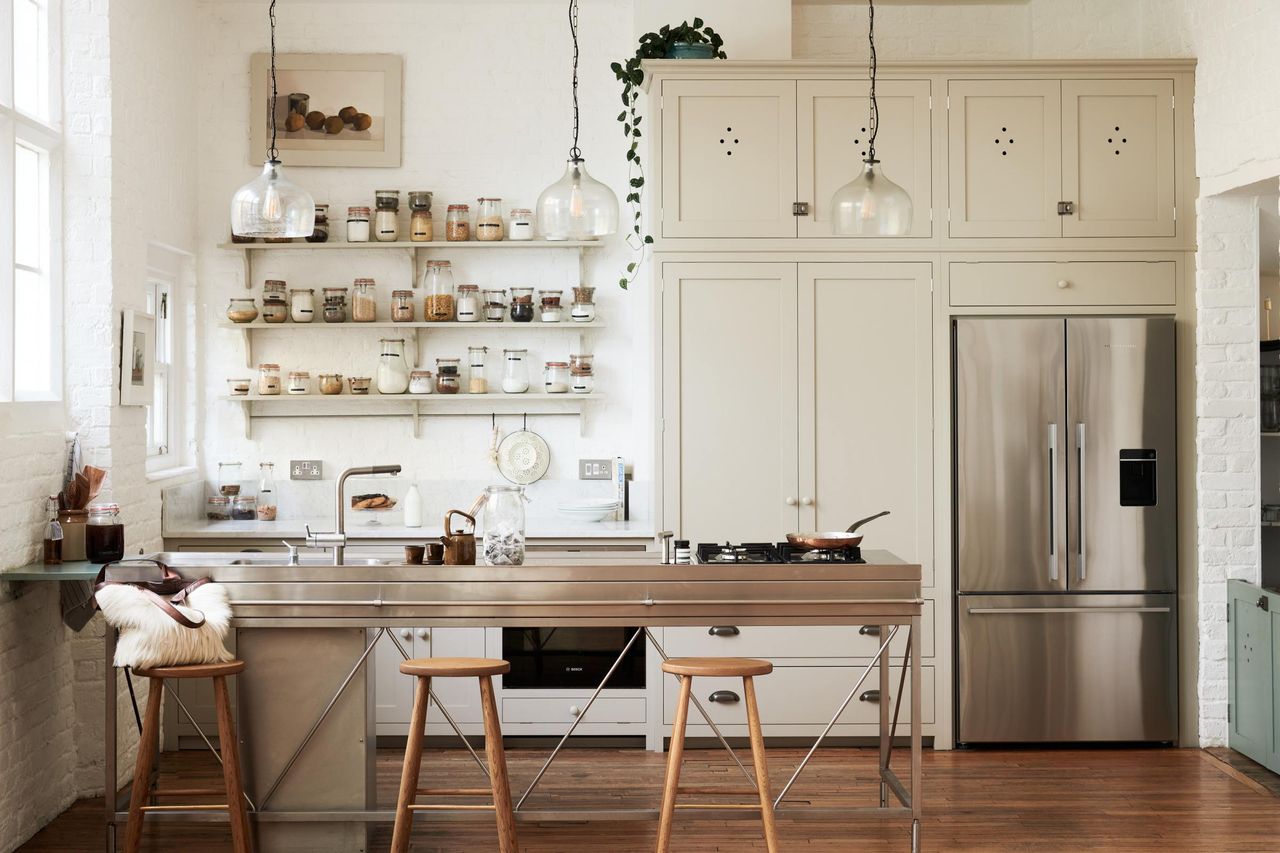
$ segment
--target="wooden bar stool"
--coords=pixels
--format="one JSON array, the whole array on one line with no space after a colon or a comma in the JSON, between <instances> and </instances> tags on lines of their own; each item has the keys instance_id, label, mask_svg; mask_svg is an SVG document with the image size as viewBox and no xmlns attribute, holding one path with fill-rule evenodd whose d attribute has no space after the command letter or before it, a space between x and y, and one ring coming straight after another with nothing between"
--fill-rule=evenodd
<instances>
[{"instance_id":1,"label":"wooden bar stool","mask_svg":"<svg viewBox=\"0 0 1280 853\"><path fill-rule=\"evenodd\" d=\"M456 806L416 804L417 795L460 796L492 794L493 805L462 806L468 809L494 809L501 853L518 853L519 849L500 725L491 677L510 672L510 664L504 660L480 658L426 658L408 660L399 665L401 673L416 677L416 688L399 792L392 843L392 853L407 853L409 849L413 812L419 810L459 808ZM477 676L480 688L490 789L418 789L419 775L432 678L453 678Z\"/></svg>"},{"instance_id":2,"label":"wooden bar stool","mask_svg":"<svg viewBox=\"0 0 1280 853\"><path fill-rule=\"evenodd\" d=\"M668 762L661 809L657 848L658 853L667 853L670 845L674 812L677 807L676 798L680 790L679 781L690 698L694 677L742 677L749 735L767 851L775 853L779 850L763 739L752 677L770 674L773 667L769 661L744 658L675 658L662 662L662 671L680 676L681 685L670 742ZM685 807L696 808L709 806L690 805ZM754 806L734 806L738 808L754 808Z\"/></svg>"},{"instance_id":3,"label":"wooden bar stool","mask_svg":"<svg viewBox=\"0 0 1280 853\"><path fill-rule=\"evenodd\" d=\"M244 661L235 660L224 663L171 666L131 670L136 675L150 679L150 688L134 773L125 841L125 853L136 853L140 849L144 815L150 811L207 810L227 810L229 814L233 850L237 853L252 853L252 843L243 790L237 738L225 678L241 673L245 667ZM160 792L168 796L194 796L225 792L227 803L215 805L146 805L151 792L150 776L156 759L164 686L166 679L211 678L213 682L225 789L191 789Z\"/></svg>"}]
</instances>

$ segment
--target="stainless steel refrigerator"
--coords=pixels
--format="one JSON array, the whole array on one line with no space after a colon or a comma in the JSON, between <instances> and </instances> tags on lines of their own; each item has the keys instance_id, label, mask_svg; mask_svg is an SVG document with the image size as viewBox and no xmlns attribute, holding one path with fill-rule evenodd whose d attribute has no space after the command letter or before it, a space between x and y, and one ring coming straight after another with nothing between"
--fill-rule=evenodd
<instances>
[{"instance_id":1,"label":"stainless steel refrigerator","mask_svg":"<svg viewBox=\"0 0 1280 853\"><path fill-rule=\"evenodd\" d=\"M954 482L957 654L956 705L959 743L1010 742L1173 741L1177 739L1176 593L1177 566L1174 320L1170 318L1037 318L957 318L953 324Z\"/></svg>"}]
</instances>

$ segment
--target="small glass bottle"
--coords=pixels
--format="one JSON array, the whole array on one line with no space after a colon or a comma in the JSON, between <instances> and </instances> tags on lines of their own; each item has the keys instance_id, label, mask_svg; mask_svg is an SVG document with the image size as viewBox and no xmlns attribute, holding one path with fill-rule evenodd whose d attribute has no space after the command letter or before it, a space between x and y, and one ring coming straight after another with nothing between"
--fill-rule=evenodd
<instances>
[{"instance_id":1,"label":"small glass bottle","mask_svg":"<svg viewBox=\"0 0 1280 853\"><path fill-rule=\"evenodd\" d=\"M62 548L64 537L64 532L58 520L58 496L51 496L47 499L46 512L49 516L43 540L43 565L59 565L63 562Z\"/></svg>"},{"instance_id":2,"label":"small glass bottle","mask_svg":"<svg viewBox=\"0 0 1280 853\"><path fill-rule=\"evenodd\" d=\"M279 364L269 363L259 364L258 392L259 396L274 396L281 394L281 370Z\"/></svg>"},{"instance_id":3,"label":"small glass bottle","mask_svg":"<svg viewBox=\"0 0 1280 853\"><path fill-rule=\"evenodd\" d=\"M553 323L560 322L562 315L562 307L561 303L563 291L559 290L540 290L538 293L540 305L540 322Z\"/></svg>"},{"instance_id":4,"label":"small glass bottle","mask_svg":"<svg viewBox=\"0 0 1280 853\"><path fill-rule=\"evenodd\" d=\"M89 505L85 539L86 558L90 563L101 564L121 560L124 556L124 533L123 526L119 519L119 505L112 503Z\"/></svg>"},{"instance_id":5,"label":"small glass bottle","mask_svg":"<svg viewBox=\"0 0 1280 853\"><path fill-rule=\"evenodd\" d=\"M513 321L525 323L533 321L535 312L533 301L534 288L528 287L511 287L511 293L510 316Z\"/></svg>"},{"instance_id":6,"label":"small glass bottle","mask_svg":"<svg viewBox=\"0 0 1280 853\"><path fill-rule=\"evenodd\" d=\"M431 211L432 199L432 193L428 191L410 191L408 195L408 202L411 210L410 231L410 242L428 242L434 239L434 231Z\"/></svg>"},{"instance_id":7,"label":"small glass bottle","mask_svg":"<svg viewBox=\"0 0 1280 853\"><path fill-rule=\"evenodd\" d=\"M312 235L305 238L306 242L313 243L324 243L328 241L329 235L328 210L329 204L315 204L315 218L314 229Z\"/></svg>"},{"instance_id":8,"label":"small glass bottle","mask_svg":"<svg viewBox=\"0 0 1280 853\"><path fill-rule=\"evenodd\" d=\"M590 322L595 319L596 313L594 298L595 287L589 286L578 286L573 288L573 302L570 313L570 320L577 322Z\"/></svg>"},{"instance_id":9,"label":"small glass bottle","mask_svg":"<svg viewBox=\"0 0 1280 853\"><path fill-rule=\"evenodd\" d=\"M504 227L500 198L487 198L483 197L478 199L478 207L476 221L476 241L499 241L503 239Z\"/></svg>"},{"instance_id":10,"label":"small glass bottle","mask_svg":"<svg viewBox=\"0 0 1280 853\"><path fill-rule=\"evenodd\" d=\"M275 492L274 469L274 463L260 463L259 483L257 499L256 516L258 521L275 521L277 517L277 505Z\"/></svg>"},{"instance_id":11,"label":"small glass bottle","mask_svg":"<svg viewBox=\"0 0 1280 853\"><path fill-rule=\"evenodd\" d=\"M454 358L437 358L436 363L437 368L436 375L436 391L441 394L457 394L460 390L460 359Z\"/></svg>"},{"instance_id":12,"label":"small glass bottle","mask_svg":"<svg viewBox=\"0 0 1280 853\"><path fill-rule=\"evenodd\" d=\"M523 393L527 391L530 384L527 363L527 349L504 349L504 371L502 383L502 389L504 393Z\"/></svg>"},{"instance_id":13,"label":"small glass bottle","mask_svg":"<svg viewBox=\"0 0 1280 853\"><path fill-rule=\"evenodd\" d=\"M392 303L391 312L393 321L408 323L414 321L414 293L410 290L394 290L392 294Z\"/></svg>"},{"instance_id":14,"label":"small glass bottle","mask_svg":"<svg viewBox=\"0 0 1280 853\"><path fill-rule=\"evenodd\" d=\"M370 209L366 206L348 207L347 220L347 243L367 243L370 239Z\"/></svg>"},{"instance_id":15,"label":"small glass bottle","mask_svg":"<svg viewBox=\"0 0 1280 853\"><path fill-rule=\"evenodd\" d=\"M399 190L376 190L375 195L376 212L374 218L374 236L378 242L395 242L398 238L398 230Z\"/></svg>"},{"instance_id":16,"label":"small glass bottle","mask_svg":"<svg viewBox=\"0 0 1280 853\"><path fill-rule=\"evenodd\" d=\"M310 393L311 378L309 371L290 371L288 375L287 393L290 395L306 395Z\"/></svg>"},{"instance_id":17,"label":"small glass bottle","mask_svg":"<svg viewBox=\"0 0 1280 853\"><path fill-rule=\"evenodd\" d=\"M470 346L468 350L469 374L468 394L488 394L488 384L485 372L485 366L487 347L483 346Z\"/></svg>"},{"instance_id":18,"label":"small glass bottle","mask_svg":"<svg viewBox=\"0 0 1280 853\"><path fill-rule=\"evenodd\" d=\"M375 322L377 316L375 280L370 278L356 278L353 283L351 303L351 314L353 322Z\"/></svg>"},{"instance_id":19,"label":"small glass bottle","mask_svg":"<svg viewBox=\"0 0 1280 853\"><path fill-rule=\"evenodd\" d=\"M552 394L567 393L570 389L568 363L561 361L547 361L544 366L544 393Z\"/></svg>"},{"instance_id":20,"label":"small glass bottle","mask_svg":"<svg viewBox=\"0 0 1280 853\"><path fill-rule=\"evenodd\" d=\"M314 318L314 289L290 289L290 295L291 301L290 316L294 323L310 323Z\"/></svg>"},{"instance_id":21,"label":"small glass bottle","mask_svg":"<svg viewBox=\"0 0 1280 853\"><path fill-rule=\"evenodd\" d=\"M503 322L506 315L505 290L499 289L483 290L484 318L486 322Z\"/></svg>"},{"instance_id":22,"label":"small glass bottle","mask_svg":"<svg viewBox=\"0 0 1280 853\"><path fill-rule=\"evenodd\" d=\"M447 209L446 228L446 240L450 242L465 242L470 240L469 206L465 204L450 204Z\"/></svg>"},{"instance_id":23,"label":"small glass bottle","mask_svg":"<svg viewBox=\"0 0 1280 853\"><path fill-rule=\"evenodd\" d=\"M328 323L341 323L347 321L347 297L348 289L341 287L328 287L323 289L323 313L324 321Z\"/></svg>"},{"instance_id":24,"label":"small glass bottle","mask_svg":"<svg viewBox=\"0 0 1280 853\"><path fill-rule=\"evenodd\" d=\"M534 239L535 229L534 216L532 210L525 208L513 208L510 212L510 220L506 235L506 239L514 241L528 241Z\"/></svg>"},{"instance_id":25,"label":"small glass bottle","mask_svg":"<svg viewBox=\"0 0 1280 853\"><path fill-rule=\"evenodd\" d=\"M232 297L230 301L226 313L227 318L237 324L249 323L256 319L259 315L255 300L251 298L238 298Z\"/></svg>"},{"instance_id":26,"label":"small glass bottle","mask_svg":"<svg viewBox=\"0 0 1280 853\"><path fill-rule=\"evenodd\" d=\"M426 262L422 280L422 287L425 293L423 321L440 322L453 321L455 314L455 303L453 277L451 263L446 260L432 260Z\"/></svg>"},{"instance_id":27,"label":"small glass bottle","mask_svg":"<svg viewBox=\"0 0 1280 853\"><path fill-rule=\"evenodd\" d=\"M458 286L455 306L456 310L456 321L461 322L478 322L481 318L481 307L478 285L470 284L463 284Z\"/></svg>"}]
</instances>

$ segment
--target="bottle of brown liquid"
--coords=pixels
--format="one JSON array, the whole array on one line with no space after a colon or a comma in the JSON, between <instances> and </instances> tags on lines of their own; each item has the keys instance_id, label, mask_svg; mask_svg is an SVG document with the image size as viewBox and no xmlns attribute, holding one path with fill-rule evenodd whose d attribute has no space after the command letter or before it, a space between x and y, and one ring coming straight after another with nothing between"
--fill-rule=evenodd
<instances>
[{"instance_id":1,"label":"bottle of brown liquid","mask_svg":"<svg viewBox=\"0 0 1280 853\"><path fill-rule=\"evenodd\" d=\"M57 497L50 497L47 510L51 515L46 527L43 544L43 565L60 565L62 561L62 547L64 535L62 528L57 519Z\"/></svg>"}]
</instances>

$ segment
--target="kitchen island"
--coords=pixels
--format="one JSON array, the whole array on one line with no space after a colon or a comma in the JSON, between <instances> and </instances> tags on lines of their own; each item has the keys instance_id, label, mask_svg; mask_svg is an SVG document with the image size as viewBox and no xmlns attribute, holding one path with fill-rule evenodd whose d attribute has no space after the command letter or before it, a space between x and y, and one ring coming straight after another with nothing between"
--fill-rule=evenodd
<instances>
[{"instance_id":1,"label":"kitchen island","mask_svg":"<svg viewBox=\"0 0 1280 853\"><path fill-rule=\"evenodd\" d=\"M880 704L880 803L859 811L911 819L910 849L918 850L921 809L921 665L911 648L919 643L921 569L882 551L866 551L866 564L660 565L653 554L559 554L539 556L520 567L436 567L391 565L373 559L340 567L310 563L284 567L276 555L173 553L152 554L188 578L206 577L228 586L235 615L237 654L248 666L238 680L238 719L246 781L260 851L357 851L366 849L369 824L394 820L390 804L377 804L374 789L373 679L367 661L377 642L399 643L389 628L420 625L508 627L603 626L703 626L729 622L740 625L883 625L882 644L833 715L832 724L875 670L883 700ZM533 796L538 779L516 797L518 821L568 821L656 818L656 802L606 810L539 809ZM891 768L892 734L904 695L910 704L910 776L905 785ZM902 628L909 632L901 682L890 685L888 646ZM108 851L126 817L121 803L110 803L105 816ZM114 631L106 632L106 696L115 696ZM171 820L223 820L211 812L172 810L153 817ZM790 781L775 796L780 813L788 816L817 810L785 803ZM107 789L115 787L117 745L109 738L106 760ZM697 810L718 818L755 816L753 811L729 807ZM475 816L475 811L432 810L430 818ZM105 731L116 732L115 703L107 702ZM662 654L655 637L645 630L646 639ZM13 577L35 581L38 571ZM70 576L50 571L49 580ZM590 715L589 702L579 720Z\"/></svg>"}]
</instances>

